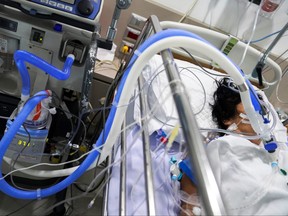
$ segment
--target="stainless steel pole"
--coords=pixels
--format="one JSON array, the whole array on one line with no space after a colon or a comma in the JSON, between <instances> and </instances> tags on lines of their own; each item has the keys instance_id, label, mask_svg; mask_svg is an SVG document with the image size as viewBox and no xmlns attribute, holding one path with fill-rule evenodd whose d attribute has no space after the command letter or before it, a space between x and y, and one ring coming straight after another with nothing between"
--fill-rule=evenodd
<instances>
[{"instance_id":1,"label":"stainless steel pole","mask_svg":"<svg viewBox=\"0 0 288 216\"><path fill-rule=\"evenodd\" d=\"M146 199L148 215L156 215L154 190L153 177L151 160L150 149L150 145L149 138L146 121L147 111L147 101L145 95L142 94L144 93L140 93L140 100L141 120L141 125L143 130L142 134L143 144L143 157L145 178L146 194ZM141 74L138 79L138 85L139 91L141 91L143 84L143 77Z\"/></svg>"}]
</instances>

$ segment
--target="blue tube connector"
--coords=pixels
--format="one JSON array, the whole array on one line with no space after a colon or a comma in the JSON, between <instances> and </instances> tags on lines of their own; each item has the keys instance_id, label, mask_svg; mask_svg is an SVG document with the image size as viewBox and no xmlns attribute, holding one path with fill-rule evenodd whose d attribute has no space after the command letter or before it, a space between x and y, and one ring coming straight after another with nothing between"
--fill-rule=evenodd
<instances>
[{"instance_id":1,"label":"blue tube connector","mask_svg":"<svg viewBox=\"0 0 288 216\"><path fill-rule=\"evenodd\" d=\"M22 89L21 94L24 96L29 97L30 95L30 77L28 71L26 67L25 62L27 62L37 67L57 79L61 80L65 80L69 78L71 70L71 68L75 58L74 55L70 54L67 57L62 70L59 69L50 64L49 63L33 54L26 51L21 50L17 50L14 54L14 59L21 76L22 80Z\"/></svg>"}]
</instances>

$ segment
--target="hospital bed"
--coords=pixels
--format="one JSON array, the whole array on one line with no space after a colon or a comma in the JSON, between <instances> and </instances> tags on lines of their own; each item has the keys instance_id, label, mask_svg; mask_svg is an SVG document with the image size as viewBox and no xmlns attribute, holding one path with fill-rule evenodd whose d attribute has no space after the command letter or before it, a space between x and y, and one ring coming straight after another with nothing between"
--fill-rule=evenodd
<instances>
[{"instance_id":1,"label":"hospital bed","mask_svg":"<svg viewBox=\"0 0 288 216\"><path fill-rule=\"evenodd\" d=\"M251 74L262 55L257 49L238 41L229 53L227 62L223 62L219 59L215 60L215 55L197 47L201 47L197 40L208 42L211 47L221 50L231 37L211 30L189 25L172 22L163 22L159 23L156 17L152 16L146 23L135 48L127 64L127 68L136 66L138 73L131 69L139 79L128 105L118 103L118 108L122 106L129 106L121 130L121 135L112 153L111 178L106 191L105 213L109 215L119 214L124 215L150 214L155 215L174 215L179 213L181 196L179 191L179 182L173 178L173 162L177 158L178 162L188 155L193 165L197 186L200 192L203 211L209 215L225 215L225 208L218 189L205 153L204 144L215 138L216 127L211 118L211 113L209 105L212 101L212 96L216 87L215 80L228 76L232 77L237 83L237 79L227 66L228 62L236 65L241 62L242 75L253 82L254 86L258 86L269 96L273 91L280 79L282 72L280 67L271 58L265 59L270 72L264 75L264 85L258 85L258 78ZM181 29L194 33L196 40L184 47L175 41L169 45L163 43L163 48L155 49L144 57L140 46L156 32L165 32L167 29ZM109 149L108 145L103 148L101 156L105 155L105 149ZM148 65L136 63L144 59ZM162 138L173 137L170 141ZM247 52L245 58L242 57L243 52ZM148 41L149 45L152 46L153 42ZM201 204L198 199L196 206ZM135 55L139 58L135 61ZM179 59L175 59L173 55Z\"/></svg>"}]
</instances>

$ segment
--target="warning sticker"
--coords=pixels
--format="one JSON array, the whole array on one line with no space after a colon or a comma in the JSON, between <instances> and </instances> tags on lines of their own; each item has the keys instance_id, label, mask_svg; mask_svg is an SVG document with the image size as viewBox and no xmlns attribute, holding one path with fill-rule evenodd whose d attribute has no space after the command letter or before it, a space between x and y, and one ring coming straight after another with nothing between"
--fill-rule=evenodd
<instances>
[{"instance_id":1,"label":"warning sticker","mask_svg":"<svg viewBox=\"0 0 288 216\"><path fill-rule=\"evenodd\" d=\"M8 44L6 39L0 38L0 52L5 53L7 53L7 48Z\"/></svg>"}]
</instances>

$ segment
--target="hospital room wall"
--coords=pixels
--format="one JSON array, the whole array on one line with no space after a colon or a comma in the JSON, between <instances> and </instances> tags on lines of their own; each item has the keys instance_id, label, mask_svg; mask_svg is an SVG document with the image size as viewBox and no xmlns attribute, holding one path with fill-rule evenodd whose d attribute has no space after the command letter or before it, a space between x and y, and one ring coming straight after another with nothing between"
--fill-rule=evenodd
<instances>
[{"instance_id":1,"label":"hospital room wall","mask_svg":"<svg viewBox=\"0 0 288 216\"><path fill-rule=\"evenodd\" d=\"M249 4L249 0L222 0L218 1L206 0L197 0L190 13L187 14L187 18L183 22L205 27L236 36L241 39L247 39L251 32L252 26L255 19L256 13L259 7L255 4ZM156 15L160 20L179 21L186 12L190 6L187 2L191 0L181 0L181 2L185 2L188 4L172 8L171 2L176 2L171 0L167 1L167 5L164 5L165 0L132 0L132 4L127 10L123 10L119 20L117 23L117 32L115 40L116 45L120 47L122 38L132 13L135 13L146 18L152 15ZM285 0L279 9L273 17L269 19L259 16L257 20L256 28L252 40L258 39L281 29L286 24L288 17L288 1ZM100 21L101 27L101 35L105 37L108 27L110 24L116 0L105 0ZM275 57L284 51L287 46L285 39L287 35L286 34L276 45L271 52ZM275 37L275 34L274 37L269 37L263 40L253 44L257 49L262 50L267 48ZM284 53L284 58L288 57L288 53Z\"/></svg>"},{"instance_id":2,"label":"hospital room wall","mask_svg":"<svg viewBox=\"0 0 288 216\"><path fill-rule=\"evenodd\" d=\"M117 23L117 32L115 40L115 44L116 44L118 48L121 44L123 35L126 29L128 23L131 17L131 14L134 13L146 18L152 15L156 15L160 21L168 20L171 21L178 21L181 19L182 15L170 11L164 8L151 3L144 0L133 0L131 5L127 10L122 10L119 21ZM104 37L106 36L107 30L110 24L116 1L117 0L105 0L104 3L102 13L100 18L101 30L101 36ZM203 26L201 23L194 22L189 19L188 23L194 23L192 24Z\"/></svg>"},{"instance_id":3,"label":"hospital room wall","mask_svg":"<svg viewBox=\"0 0 288 216\"><path fill-rule=\"evenodd\" d=\"M133 0L131 5L127 10L122 10L119 21L117 23L117 33L114 41L117 46L116 56L120 56L118 52L122 42L122 38L126 29L128 23L131 17L131 13L137 14L146 18L152 15L156 15L160 21L168 20L171 21L179 21L182 17L184 13L178 13L166 8L161 7L157 4L153 4L145 0ZM110 24L116 1L117 0L105 0L102 13L100 20L101 26L101 33L100 31L102 37L106 37L107 30ZM279 90L279 95L284 101L288 101L288 94L286 93L288 89L288 77L286 76L282 81ZM271 97L270 100L274 105L283 109L288 113L288 108L287 104L280 103L276 98L276 93L274 92ZM196 19L189 17L183 22L187 23L205 27L209 27L207 23L200 22ZM279 65L283 70L288 64L287 60ZM270 55L271 58L277 58L277 54L276 56ZM271 20L271 24L273 24L273 20ZM216 30L221 31L220 28Z\"/></svg>"}]
</instances>

